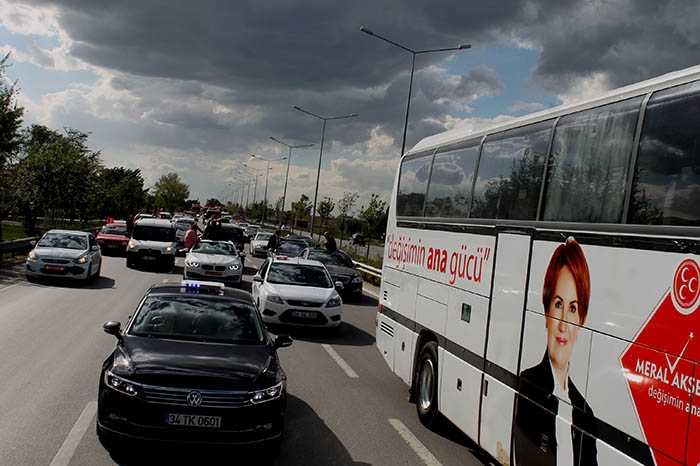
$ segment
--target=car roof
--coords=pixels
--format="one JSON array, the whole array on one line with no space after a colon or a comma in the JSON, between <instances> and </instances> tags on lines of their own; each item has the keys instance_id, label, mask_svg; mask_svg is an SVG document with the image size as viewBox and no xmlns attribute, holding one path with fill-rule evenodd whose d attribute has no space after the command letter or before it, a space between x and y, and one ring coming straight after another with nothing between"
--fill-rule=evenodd
<instances>
[{"instance_id":1,"label":"car roof","mask_svg":"<svg viewBox=\"0 0 700 466\"><path fill-rule=\"evenodd\" d=\"M226 287L219 283L200 281L187 280L180 283L161 283L152 285L150 289L146 292L146 296L154 296L158 295L167 296L190 296L209 297L218 299L225 298L249 304L254 303L251 293L244 290Z\"/></svg>"},{"instance_id":2,"label":"car roof","mask_svg":"<svg viewBox=\"0 0 700 466\"><path fill-rule=\"evenodd\" d=\"M87 236L91 233L80 230L58 229L52 229L46 232L48 235L49 233L56 234L69 234L83 236Z\"/></svg>"},{"instance_id":3,"label":"car roof","mask_svg":"<svg viewBox=\"0 0 700 466\"><path fill-rule=\"evenodd\" d=\"M301 257L276 256L272 258L272 263L284 263L296 265L302 265L326 267L319 261L315 260L305 259Z\"/></svg>"},{"instance_id":4,"label":"car roof","mask_svg":"<svg viewBox=\"0 0 700 466\"><path fill-rule=\"evenodd\" d=\"M164 227L168 227L172 228L173 226L171 221L167 219L149 218L143 218L136 221L135 225L158 226Z\"/></svg>"}]
</instances>

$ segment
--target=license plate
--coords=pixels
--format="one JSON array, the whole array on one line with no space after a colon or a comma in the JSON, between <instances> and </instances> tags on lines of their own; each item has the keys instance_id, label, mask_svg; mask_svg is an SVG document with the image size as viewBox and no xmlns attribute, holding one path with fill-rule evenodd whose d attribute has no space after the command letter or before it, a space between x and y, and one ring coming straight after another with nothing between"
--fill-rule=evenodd
<instances>
[{"instance_id":1,"label":"license plate","mask_svg":"<svg viewBox=\"0 0 700 466\"><path fill-rule=\"evenodd\" d=\"M152 256L142 256L142 260L149 261L155 261L156 259L156 257Z\"/></svg>"},{"instance_id":2,"label":"license plate","mask_svg":"<svg viewBox=\"0 0 700 466\"><path fill-rule=\"evenodd\" d=\"M294 311L292 313L292 317L305 318L311 319L316 318L316 313L314 312Z\"/></svg>"},{"instance_id":3,"label":"license plate","mask_svg":"<svg viewBox=\"0 0 700 466\"><path fill-rule=\"evenodd\" d=\"M205 275L217 276L221 276L222 274L222 272L218 271L205 271Z\"/></svg>"},{"instance_id":4,"label":"license plate","mask_svg":"<svg viewBox=\"0 0 700 466\"><path fill-rule=\"evenodd\" d=\"M48 271L54 271L61 272L64 270L63 266L53 265L46 265L45 268Z\"/></svg>"},{"instance_id":5,"label":"license plate","mask_svg":"<svg viewBox=\"0 0 700 466\"><path fill-rule=\"evenodd\" d=\"M166 424L173 426L193 427L212 428L221 428L221 417L217 416L189 415L187 414L166 414Z\"/></svg>"}]
</instances>

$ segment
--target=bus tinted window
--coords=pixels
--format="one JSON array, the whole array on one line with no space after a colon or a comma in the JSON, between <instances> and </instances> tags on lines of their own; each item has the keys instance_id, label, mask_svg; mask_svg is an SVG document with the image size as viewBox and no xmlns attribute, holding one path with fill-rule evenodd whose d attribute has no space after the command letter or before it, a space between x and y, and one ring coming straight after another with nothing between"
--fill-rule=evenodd
<instances>
[{"instance_id":1,"label":"bus tinted window","mask_svg":"<svg viewBox=\"0 0 700 466\"><path fill-rule=\"evenodd\" d=\"M397 216L422 216L430 171L432 159L432 155L409 159L404 159L401 165L398 191L397 198Z\"/></svg>"},{"instance_id":2,"label":"bus tinted window","mask_svg":"<svg viewBox=\"0 0 700 466\"><path fill-rule=\"evenodd\" d=\"M620 223L625 195L625 185L628 173L638 115L642 97L638 97L562 117L556 126L549 166L544 203L543 220L575 222L606 223Z\"/></svg>"},{"instance_id":3,"label":"bus tinted window","mask_svg":"<svg viewBox=\"0 0 700 466\"><path fill-rule=\"evenodd\" d=\"M488 139L484 145L479 165L477 181L475 189L473 206L470 217L477 218L532 220L536 218L544 166L553 120L544 122L504 132Z\"/></svg>"},{"instance_id":4,"label":"bus tinted window","mask_svg":"<svg viewBox=\"0 0 700 466\"><path fill-rule=\"evenodd\" d=\"M633 185L633 191L628 218L628 223L645 224L688 225L700 225L700 132L700 83L697 82L655 93L648 103L644 121Z\"/></svg>"},{"instance_id":5,"label":"bus tinted window","mask_svg":"<svg viewBox=\"0 0 700 466\"><path fill-rule=\"evenodd\" d=\"M467 217L470 203L474 172L479 148L477 146L435 155L428 191L425 216L433 217Z\"/></svg>"}]
</instances>

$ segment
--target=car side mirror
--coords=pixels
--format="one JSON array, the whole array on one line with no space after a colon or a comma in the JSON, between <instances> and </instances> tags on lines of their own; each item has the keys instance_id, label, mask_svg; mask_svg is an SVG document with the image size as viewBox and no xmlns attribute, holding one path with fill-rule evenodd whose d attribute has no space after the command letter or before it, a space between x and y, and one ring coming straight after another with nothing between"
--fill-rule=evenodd
<instances>
[{"instance_id":1,"label":"car side mirror","mask_svg":"<svg viewBox=\"0 0 700 466\"><path fill-rule=\"evenodd\" d=\"M292 345L293 341L292 337L286 334L282 334L278 336L274 339L273 346L273 350L284 347L288 347Z\"/></svg>"},{"instance_id":2,"label":"car side mirror","mask_svg":"<svg viewBox=\"0 0 700 466\"><path fill-rule=\"evenodd\" d=\"M103 330L107 333L114 336L121 341L121 323L117 321L107 321L103 326Z\"/></svg>"},{"instance_id":3,"label":"car side mirror","mask_svg":"<svg viewBox=\"0 0 700 466\"><path fill-rule=\"evenodd\" d=\"M340 290L344 289L344 286L342 282L341 281L337 281L336 280L335 285L336 290Z\"/></svg>"},{"instance_id":4,"label":"car side mirror","mask_svg":"<svg viewBox=\"0 0 700 466\"><path fill-rule=\"evenodd\" d=\"M96 251L100 250L100 249L99 245L93 245L91 248L92 251Z\"/></svg>"},{"instance_id":5,"label":"car side mirror","mask_svg":"<svg viewBox=\"0 0 700 466\"><path fill-rule=\"evenodd\" d=\"M254 275L252 278L253 281L258 283L262 283L263 282L263 278L259 275Z\"/></svg>"}]
</instances>

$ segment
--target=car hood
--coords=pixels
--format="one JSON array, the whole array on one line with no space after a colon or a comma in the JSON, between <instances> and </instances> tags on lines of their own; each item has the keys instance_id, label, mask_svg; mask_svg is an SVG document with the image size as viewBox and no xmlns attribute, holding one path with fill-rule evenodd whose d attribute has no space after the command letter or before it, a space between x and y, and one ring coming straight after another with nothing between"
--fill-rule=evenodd
<instances>
[{"instance_id":1,"label":"car hood","mask_svg":"<svg viewBox=\"0 0 700 466\"><path fill-rule=\"evenodd\" d=\"M325 266L331 275L344 275L352 277L355 276L360 275L356 269L350 267L334 265L330 265L326 264Z\"/></svg>"},{"instance_id":2,"label":"car hood","mask_svg":"<svg viewBox=\"0 0 700 466\"><path fill-rule=\"evenodd\" d=\"M272 353L269 345L234 345L215 343L196 342L132 336L126 336L124 340L124 348L130 358L133 370L133 378L146 384L152 379L161 380L165 377L207 380L217 379L226 381L232 385L253 383L263 373L270 363Z\"/></svg>"},{"instance_id":3,"label":"car hood","mask_svg":"<svg viewBox=\"0 0 700 466\"><path fill-rule=\"evenodd\" d=\"M195 252L191 252L186 256L186 261L194 261L199 263L210 264L218 264L223 265L240 264L240 260L238 257L229 255L221 254L200 254Z\"/></svg>"},{"instance_id":4,"label":"car hood","mask_svg":"<svg viewBox=\"0 0 700 466\"><path fill-rule=\"evenodd\" d=\"M60 248L50 247L35 247L34 252L40 257L48 257L68 259L76 259L85 254L88 251L84 249L79 250L75 249Z\"/></svg>"},{"instance_id":5,"label":"car hood","mask_svg":"<svg viewBox=\"0 0 700 466\"><path fill-rule=\"evenodd\" d=\"M268 284L273 291L284 300L298 300L322 302L327 301L330 297L336 293L334 288L305 287L293 285Z\"/></svg>"}]
</instances>

